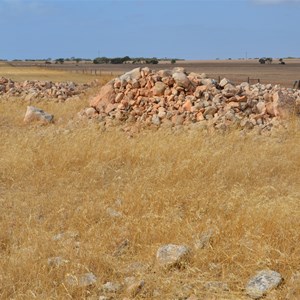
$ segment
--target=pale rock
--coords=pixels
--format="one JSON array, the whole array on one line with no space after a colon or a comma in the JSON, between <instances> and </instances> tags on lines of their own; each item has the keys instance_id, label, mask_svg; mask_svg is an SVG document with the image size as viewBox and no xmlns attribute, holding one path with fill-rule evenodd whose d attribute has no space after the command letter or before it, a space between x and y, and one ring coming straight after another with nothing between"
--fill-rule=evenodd
<instances>
[{"instance_id":1,"label":"pale rock","mask_svg":"<svg viewBox=\"0 0 300 300\"><path fill-rule=\"evenodd\" d=\"M42 123L47 124L52 123L53 121L54 116L49 114L41 109L31 106L27 106L27 110L24 119L24 123L29 123L33 122L38 121Z\"/></svg>"},{"instance_id":2,"label":"pale rock","mask_svg":"<svg viewBox=\"0 0 300 300\"><path fill-rule=\"evenodd\" d=\"M118 283L114 282L106 282L106 283L102 285L102 290L107 293L115 293L119 292L122 288L122 285Z\"/></svg>"},{"instance_id":3,"label":"pale rock","mask_svg":"<svg viewBox=\"0 0 300 300\"><path fill-rule=\"evenodd\" d=\"M191 83L187 76L182 72L178 73L180 72L176 72L172 75L175 82L179 87L188 88Z\"/></svg>"},{"instance_id":4,"label":"pale rock","mask_svg":"<svg viewBox=\"0 0 300 300\"><path fill-rule=\"evenodd\" d=\"M190 250L191 249L186 246L182 245L167 244L167 245L162 246L157 250L156 257L157 261L160 266L167 267L179 266L187 260L190 254Z\"/></svg>"},{"instance_id":5,"label":"pale rock","mask_svg":"<svg viewBox=\"0 0 300 300\"><path fill-rule=\"evenodd\" d=\"M246 292L250 297L254 299L258 299L262 297L272 290L273 289L279 286L283 279L281 275L278 272L270 270L263 270L259 272L255 275L255 276L251 278L247 284L246 288Z\"/></svg>"},{"instance_id":6,"label":"pale rock","mask_svg":"<svg viewBox=\"0 0 300 300\"><path fill-rule=\"evenodd\" d=\"M213 234L213 230L211 229L207 231L200 234L198 238L195 243L195 248L198 249L202 249L208 246Z\"/></svg>"},{"instance_id":7,"label":"pale rock","mask_svg":"<svg viewBox=\"0 0 300 300\"><path fill-rule=\"evenodd\" d=\"M212 116L217 112L217 108L213 106L208 106L205 110L203 114L204 117L209 116L209 115Z\"/></svg>"},{"instance_id":8,"label":"pale rock","mask_svg":"<svg viewBox=\"0 0 300 300\"><path fill-rule=\"evenodd\" d=\"M226 85L231 83L230 80L229 80L225 78L224 78L220 81L219 85L222 87L225 87Z\"/></svg>"},{"instance_id":9,"label":"pale rock","mask_svg":"<svg viewBox=\"0 0 300 300\"><path fill-rule=\"evenodd\" d=\"M51 266L59 267L68 263L69 261L62 258L63 257L57 256L59 257L52 257L48 258L48 265Z\"/></svg>"},{"instance_id":10,"label":"pale rock","mask_svg":"<svg viewBox=\"0 0 300 300\"><path fill-rule=\"evenodd\" d=\"M71 274L67 274L65 278L66 283L71 286L73 286L86 287L94 284L97 282L97 278L93 273L89 272L90 273L87 273L77 276Z\"/></svg>"},{"instance_id":11,"label":"pale rock","mask_svg":"<svg viewBox=\"0 0 300 300\"><path fill-rule=\"evenodd\" d=\"M154 115L153 115L151 120L152 124L159 126L161 123L160 117L156 114Z\"/></svg>"},{"instance_id":12,"label":"pale rock","mask_svg":"<svg viewBox=\"0 0 300 300\"><path fill-rule=\"evenodd\" d=\"M164 92L167 87L163 82L157 81L152 89L154 97L155 96L160 96L164 95Z\"/></svg>"},{"instance_id":13,"label":"pale rock","mask_svg":"<svg viewBox=\"0 0 300 300\"><path fill-rule=\"evenodd\" d=\"M128 82L135 79L138 80L141 78L141 68L136 68L120 76L119 78L121 82ZM143 70L145 74L145 67Z\"/></svg>"}]
</instances>

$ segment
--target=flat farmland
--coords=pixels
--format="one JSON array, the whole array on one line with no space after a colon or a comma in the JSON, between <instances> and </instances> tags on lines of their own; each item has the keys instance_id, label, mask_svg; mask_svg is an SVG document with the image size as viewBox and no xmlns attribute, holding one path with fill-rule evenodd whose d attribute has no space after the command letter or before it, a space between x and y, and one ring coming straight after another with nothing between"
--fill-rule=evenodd
<instances>
[{"instance_id":1,"label":"flat farmland","mask_svg":"<svg viewBox=\"0 0 300 300\"><path fill-rule=\"evenodd\" d=\"M134 64L101 64L97 65L90 62L80 62L79 64L67 62L61 65L55 64L45 66L43 62L38 63L26 62L13 62L12 65L19 68L37 66L51 70L56 70L69 71L75 73L101 75L107 74L117 76L134 68L147 66L154 70L165 69L169 69L175 67L184 67L188 72L205 73L210 77L217 79L226 77L236 84L248 80L248 76L251 83L256 83L259 78L261 83L279 84L285 87L292 87L294 82L300 79L300 59L289 59L285 60L286 65L280 65L278 60L274 60L272 64L259 64L257 60L200 60L190 61L192 60L178 61L176 64L172 65L168 62L161 62L156 65Z\"/></svg>"}]
</instances>

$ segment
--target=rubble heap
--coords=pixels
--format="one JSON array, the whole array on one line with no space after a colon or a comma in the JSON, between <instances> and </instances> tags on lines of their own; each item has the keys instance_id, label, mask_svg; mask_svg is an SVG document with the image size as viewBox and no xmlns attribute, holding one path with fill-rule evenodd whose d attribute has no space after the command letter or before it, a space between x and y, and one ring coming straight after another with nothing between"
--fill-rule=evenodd
<instances>
[{"instance_id":1,"label":"rubble heap","mask_svg":"<svg viewBox=\"0 0 300 300\"><path fill-rule=\"evenodd\" d=\"M274 126L278 126L284 120L295 114L299 114L300 100L300 91L269 84L257 84L251 85L246 82L236 85L225 78L219 82L206 76L206 74L188 73L182 68L175 68L171 70L152 71L148 67L134 69L111 81L101 88L98 94L91 100L90 107L78 113L82 117L96 118L110 125L114 121L139 124L160 126L166 124L172 126L198 123L218 129L225 129L233 125L245 129L251 129L255 127L264 130L269 130Z\"/></svg>"},{"instance_id":2,"label":"rubble heap","mask_svg":"<svg viewBox=\"0 0 300 300\"><path fill-rule=\"evenodd\" d=\"M36 99L48 99L63 101L67 100L67 99L80 94L96 83L88 84L79 84L72 82L55 83L50 81L27 80L23 82L16 82L10 79L4 77L0 77L0 97L3 99L7 99L11 97L19 97L24 100L29 101Z\"/></svg>"}]
</instances>

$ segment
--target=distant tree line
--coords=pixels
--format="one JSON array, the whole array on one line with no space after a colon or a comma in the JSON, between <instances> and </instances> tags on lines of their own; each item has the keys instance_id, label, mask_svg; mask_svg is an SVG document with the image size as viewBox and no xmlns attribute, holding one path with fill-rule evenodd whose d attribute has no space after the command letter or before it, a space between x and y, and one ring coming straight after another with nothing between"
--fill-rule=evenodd
<instances>
[{"instance_id":1,"label":"distant tree line","mask_svg":"<svg viewBox=\"0 0 300 300\"><path fill-rule=\"evenodd\" d=\"M103 57L96 57L93 61L94 64L158 64L160 60L161 61L169 61L173 64L177 62L175 61L178 59L166 59L168 58L159 59L155 57L151 58L142 57L132 58L128 57L130 56L127 56L123 57L117 57L113 58Z\"/></svg>"},{"instance_id":2,"label":"distant tree line","mask_svg":"<svg viewBox=\"0 0 300 300\"><path fill-rule=\"evenodd\" d=\"M265 57L261 58L258 60L260 64L264 64L266 63L271 64L273 61L274 60L270 57ZM285 61L284 63L283 58L280 58L279 60L279 64L285 64Z\"/></svg>"}]
</instances>

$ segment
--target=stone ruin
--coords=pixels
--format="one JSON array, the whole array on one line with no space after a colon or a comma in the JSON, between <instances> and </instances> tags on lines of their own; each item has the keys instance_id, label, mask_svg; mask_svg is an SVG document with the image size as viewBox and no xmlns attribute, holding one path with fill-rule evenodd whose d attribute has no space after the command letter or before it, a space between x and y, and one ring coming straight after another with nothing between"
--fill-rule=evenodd
<instances>
[{"instance_id":1,"label":"stone ruin","mask_svg":"<svg viewBox=\"0 0 300 300\"><path fill-rule=\"evenodd\" d=\"M214 79L208 78L206 74L188 73L182 68L175 68L171 70L154 71L145 66L144 68L136 68L109 82L100 89L98 94L90 100L90 106L79 113L78 117L96 119L102 122L107 126L114 124L125 124L124 129L129 131L134 127L149 127L189 125L225 130L232 127L246 130L255 128L261 131L267 131L282 126L284 120L300 113L300 91L269 84L250 84L246 82L236 85L225 78L218 82Z\"/></svg>"}]
</instances>

